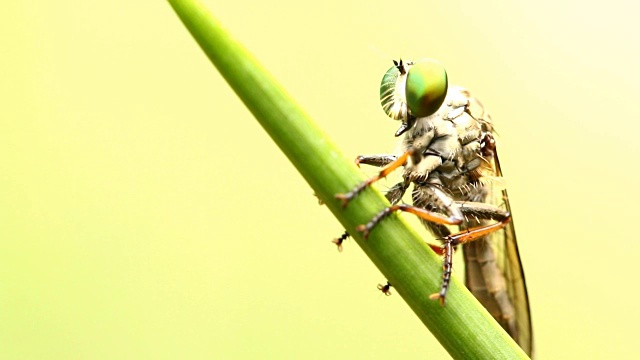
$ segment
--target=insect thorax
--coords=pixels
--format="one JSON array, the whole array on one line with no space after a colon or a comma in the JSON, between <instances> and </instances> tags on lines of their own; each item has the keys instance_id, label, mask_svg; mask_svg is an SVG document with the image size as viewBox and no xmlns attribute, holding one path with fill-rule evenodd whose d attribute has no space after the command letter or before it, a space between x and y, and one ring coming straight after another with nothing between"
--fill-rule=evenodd
<instances>
[{"instance_id":1,"label":"insect thorax","mask_svg":"<svg viewBox=\"0 0 640 360\"><path fill-rule=\"evenodd\" d=\"M483 201L485 190L481 180L485 172L493 173L491 155L483 151L483 140L492 129L489 120L479 102L470 96L466 90L458 87L451 87L441 108L433 115L417 119L411 130L406 133L403 144L406 150L412 147L416 150L405 171L405 176L417 185L424 184L431 184L438 185L449 193L457 200ZM474 114L469 110L475 110Z\"/></svg>"}]
</instances>

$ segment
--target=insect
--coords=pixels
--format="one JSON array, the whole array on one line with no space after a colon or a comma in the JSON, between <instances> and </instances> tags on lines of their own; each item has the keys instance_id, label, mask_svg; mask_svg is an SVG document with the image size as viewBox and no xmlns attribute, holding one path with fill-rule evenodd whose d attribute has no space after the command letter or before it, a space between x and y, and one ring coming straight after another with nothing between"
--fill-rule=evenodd
<instances>
[{"instance_id":1,"label":"insect","mask_svg":"<svg viewBox=\"0 0 640 360\"><path fill-rule=\"evenodd\" d=\"M390 288L393 286L389 283L391 282L386 281L388 282L384 285L380 284L377 285L377 289L379 290L387 296L389 296L391 295Z\"/></svg>"},{"instance_id":2,"label":"insect","mask_svg":"<svg viewBox=\"0 0 640 360\"><path fill-rule=\"evenodd\" d=\"M383 77L380 88L380 97L382 108L388 116L402 123L394 136L404 135L401 154L363 155L357 157L356 163L382 167L379 173L346 193L335 195L346 205L362 191L396 169L403 167L402 181L390 188L386 195L391 204L367 223L356 228L366 237L379 222L395 211L409 212L418 216L423 225L442 241L442 247L430 246L444 256L441 289L430 297L444 305L453 267L453 253L457 246L462 245L465 263L466 286L501 325L530 356L533 346L531 321L527 291L506 190L501 185L502 170L499 163L491 118L481 103L463 87L449 86L447 73L442 65L434 60L427 59L416 62L396 61ZM401 203L401 199L412 184L412 205ZM333 241L340 247L347 234Z\"/></svg>"},{"instance_id":3,"label":"insect","mask_svg":"<svg viewBox=\"0 0 640 360\"><path fill-rule=\"evenodd\" d=\"M343 248L343 243L349 236L350 235L346 232L345 231L342 235L337 238L333 239L332 242L337 245L338 251L342 252Z\"/></svg>"}]
</instances>

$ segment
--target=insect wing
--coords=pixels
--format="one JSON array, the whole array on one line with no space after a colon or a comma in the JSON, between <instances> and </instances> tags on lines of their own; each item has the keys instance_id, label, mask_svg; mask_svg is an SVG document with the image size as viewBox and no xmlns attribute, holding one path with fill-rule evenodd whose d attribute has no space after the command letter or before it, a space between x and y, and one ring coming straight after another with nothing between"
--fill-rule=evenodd
<instances>
[{"instance_id":1,"label":"insect wing","mask_svg":"<svg viewBox=\"0 0 640 360\"><path fill-rule=\"evenodd\" d=\"M503 272L507 285L507 290L512 303L515 309L515 320L517 331L516 340L526 353L531 355L533 350L533 338L529 302L525 279L517 244L513 217L511 221L502 231L498 231L496 235L497 239L493 241L498 251L498 262L499 266ZM493 200L502 204L512 214L506 189L494 192L501 196ZM494 156L494 165L497 176L501 177L502 174L497 153Z\"/></svg>"},{"instance_id":2,"label":"insect wing","mask_svg":"<svg viewBox=\"0 0 640 360\"><path fill-rule=\"evenodd\" d=\"M498 207L502 207L512 215L511 220L505 227L482 238L464 245L463 250L465 261L465 283L468 288L489 312L516 341L526 353L531 356L533 348L532 328L527 290L522 266L517 245L513 217L507 192L504 188L503 176L493 137L493 126L489 115L482 104L465 89L461 92L468 100L466 112L479 122L487 135L483 145L483 156L489 163L485 169L486 173L480 176L486 196L483 201ZM482 223L469 219L467 226L477 226Z\"/></svg>"}]
</instances>

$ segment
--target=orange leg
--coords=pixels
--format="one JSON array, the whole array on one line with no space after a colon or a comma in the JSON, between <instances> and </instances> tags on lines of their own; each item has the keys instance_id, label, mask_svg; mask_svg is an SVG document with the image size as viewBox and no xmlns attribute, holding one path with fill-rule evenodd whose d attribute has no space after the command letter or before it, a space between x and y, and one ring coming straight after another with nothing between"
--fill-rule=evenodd
<instances>
[{"instance_id":1,"label":"orange leg","mask_svg":"<svg viewBox=\"0 0 640 360\"><path fill-rule=\"evenodd\" d=\"M501 221L497 223L484 226L480 226L465 230L455 234L447 236L446 241L450 241L452 244L454 246L467 243L476 240L489 234L493 232L503 228L511 221L511 217L509 216Z\"/></svg>"},{"instance_id":2,"label":"orange leg","mask_svg":"<svg viewBox=\"0 0 640 360\"><path fill-rule=\"evenodd\" d=\"M383 219L395 211L402 211L414 214L431 223L446 225L462 225L464 217L470 217L487 220L493 220L498 222L492 224L479 226L464 230L454 234L448 234L442 238L444 244L436 250L435 246L429 245L434 251L444 256L442 284L439 292L431 295L430 299L439 299L440 303L444 305L447 291L451 280L453 255L456 246L468 243L486 236L505 227L511 220L510 213L491 204L472 202L454 202L450 196L441 191L438 187L430 186L422 186L420 191L414 194L414 200L423 205L430 205L437 209L443 209L446 215L441 212L429 211L422 206L418 207L402 204L395 204L377 214L368 224L358 226L355 230L362 231L365 240L374 227Z\"/></svg>"},{"instance_id":3,"label":"orange leg","mask_svg":"<svg viewBox=\"0 0 640 360\"><path fill-rule=\"evenodd\" d=\"M455 234L449 235L443 239L444 243L442 248L444 253L443 269L442 284L439 292L430 295L430 299L439 301L444 307L446 294L451 280L453 251L454 247L461 244L465 244L481 238L505 227L511 220L510 213L495 207L490 219L501 219L496 223L488 225L480 226L461 231Z\"/></svg>"},{"instance_id":4,"label":"orange leg","mask_svg":"<svg viewBox=\"0 0 640 360\"><path fill-rule=\"evenodd\" d=\"M375 216L365 225L359 225L356 229L363 232L364 237L367 238L372 229L382 220L395 211L401 211L411 213L431 223L446 225L460 225L463 221L463 214L462 209L468 210L469 208L454 202L451 197L436 186L422 186L419 191L414 191L414 202L416 196L419 196L419 204L429 204L437 209L444 209L445 215L441 212L431 211L422 206L412 206L404 204L395 204L383 210Z\"/></svg>"},{"instance_id":5,"label":"orange leg","mask_svg":"<svg viewBox=\"0 0 640 360\"><path fill-rule=\"evenodd\" d=\"M418 207L402 204L396 204L384 209L365 225L360 225L355 229L362 232L365 239L367 238L371 230L383 219L395 211L401 211L411 213L427 221L448 225L458 225L462 223L462 218L454 215L447 216Z\"/></svg>"},{"instance_id":6,"label":"orange leg","mask_svg":"<svg viewBox=\"0 0 640 360\"><path fill-rule=\"evenodd\" d=\"M392 172L406 163L408 159L413 153L413 149L410 149L393 161L384 166L378 174L356 186L353 190L343 194L336 194L335 197L342 201L342 206L346 207L350 201L354 198L361 192L375 182L387 176Z\"/></svg>"},{"instance_id":7,"label":"orange leg","mask_svg":"<svg viewBox=\"0 0 640 360\"><path fill-rule=\"evenodd\" d=\"M385 196L393 205L400 201L404 194L407 189L408 185L404 182L400 182L393 186L385 195ZM343 243L350 235L346 231L340 236L332 240L333 243L336 244L339 252L342 252L343 248ZM440 247L436 247L440 250ZM442 254L441 250L439 254Z\"/></svg>"}]
</instances>

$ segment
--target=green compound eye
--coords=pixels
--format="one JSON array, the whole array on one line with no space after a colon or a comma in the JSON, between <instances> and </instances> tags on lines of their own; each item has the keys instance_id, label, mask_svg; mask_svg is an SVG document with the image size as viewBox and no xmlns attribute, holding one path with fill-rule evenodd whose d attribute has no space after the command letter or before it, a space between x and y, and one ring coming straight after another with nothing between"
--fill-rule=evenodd
<instances>
[{"instance_id":1,"label":"green compound eye","mask_svg":"<svg viewBox=\"0 0 640 360\"><path fill-rule=\"evenodd\" d=\"M433 60L424 60L413 65L408 71L405 90L406 102L412 114L416 117L425 117L434 114L441 106L446 96L448 87L448 81L446 72L443 66L439 63ZM381 88L381 96L382 94L382 86Z\"/></svg>"},{"instance_id":2,"label":"green compound eye","mask_svg":"<svg viewBox=\"0 0 640 360\"><path fill-rule=\"evenodd\" d=\"M404 103L403 99L398 92L398 80L401 75L398 65L391 67L384 75L380 85L380 101L383 109L387 115L393 119L398 120L404 119L406 112L406 104L404 107L404 115L401 109ZM404 80L406 73L402 75L401 80Z\"/></svg>"}]
</instances>

